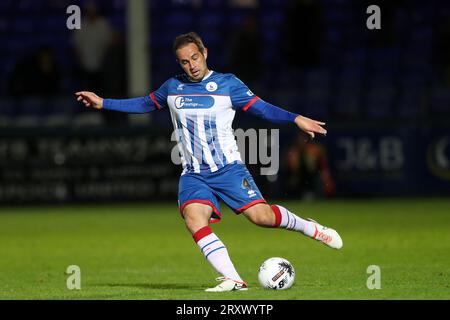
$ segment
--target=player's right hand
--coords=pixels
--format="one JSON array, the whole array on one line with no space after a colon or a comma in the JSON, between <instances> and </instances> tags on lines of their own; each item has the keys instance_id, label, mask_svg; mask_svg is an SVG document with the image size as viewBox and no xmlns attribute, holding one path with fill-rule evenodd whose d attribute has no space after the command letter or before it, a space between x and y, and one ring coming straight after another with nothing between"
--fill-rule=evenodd
<instances>
[{"instance_id":1,"label":"player's right hand","mask_svg":"<svg viewBox=\"0 0 450 320\"><path fill-rule=\"evenodd\" d=\"M82 101L86 107L88 107L98 109L102 109L103 107L103 98L99 97L95 93L87 91L81 91L75 93L76 97L77 97L77 101Z\"/></svg>"}]
</instances>

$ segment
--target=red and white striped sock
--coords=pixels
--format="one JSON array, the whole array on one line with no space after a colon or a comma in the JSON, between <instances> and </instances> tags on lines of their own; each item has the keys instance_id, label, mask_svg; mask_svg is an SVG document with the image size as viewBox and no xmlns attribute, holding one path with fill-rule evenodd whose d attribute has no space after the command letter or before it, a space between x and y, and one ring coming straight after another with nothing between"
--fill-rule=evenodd
<instances>
[{"instance_id":1,"label":"red and white striped sock","mask_svg":"<svg viewBox=\"0 0 450 320\"><path fill-rule=\"evenodd\" d=\"M203 254L217 272L227 278L241 282L243 281L237 272L230 258L227 250L225 246L221 240L213 233L211 227L205 226L193 234L193 237Z\"/></svg>"},{"instance_id":2,"label":"red and white striped sock","mask_svg":"<svg viewBox=\"0 0 450 320\"><path fill-rule=\"evenodd\" d=\"M297 231L302 233L310 237L314 236L315 228L315 224L312 222L301 218L296 215L285 208L279 205L270 205L275 215L276 221L274 227L283 228L288 230Z\"/></svg>"}]
</instances>

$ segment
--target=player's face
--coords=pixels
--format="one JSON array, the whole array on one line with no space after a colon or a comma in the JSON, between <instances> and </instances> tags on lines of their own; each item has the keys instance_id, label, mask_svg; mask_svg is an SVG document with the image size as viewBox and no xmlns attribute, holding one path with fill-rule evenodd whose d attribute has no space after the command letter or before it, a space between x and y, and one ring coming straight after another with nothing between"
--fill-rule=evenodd
<instances>
[{"instance_id":1,"label":"player's face","mask_svg":"<svg viewBox=\"0 0 450 320\"><path fill-rule=\"evenodd\" d=\"M189 77L193 81L198 81L202 80L205 75L209 72L206 62L207 56L207 48L204 49L202 54L196 44L190 43L176 50L177 60L180 65L184 71Z\"/></svg>"}]
</instances>

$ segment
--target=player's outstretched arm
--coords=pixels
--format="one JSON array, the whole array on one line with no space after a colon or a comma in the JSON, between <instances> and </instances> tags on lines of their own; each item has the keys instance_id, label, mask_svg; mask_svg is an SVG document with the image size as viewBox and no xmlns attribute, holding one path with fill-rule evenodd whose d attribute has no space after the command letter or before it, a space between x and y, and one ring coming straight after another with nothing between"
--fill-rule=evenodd
<instances>
[{"instance_id":1,"label":"player's outstretched arm","mask_svg":"<svg viewBox=\"0 0 450 320\"><path fill-rule=\"evenodd\" d=\"M233 106L238 109L240 109L270 122L280 124L286 124L295 122L298 127L312 138L314 138L316 133L325 135L328 132L322 127L326 123L315 120L288 111L271 104L261 99L253 94L244 83L234 76L229 77L230 85L230 94Z\"/></svg>"},{"instance_id":2,"label":"player's outstretched arm","mask_svg":"<svg viewBox=\"0 0 450 320\"><path fill-rule=\"evenodd\" d=\"M82 102L86 107L98 109L104 109L111 110L128 113L145 113L161 109L161 107L156 100L153 94L147 96L134 98L124 99L104 99L96 95L95 93L87 91L81 91L75 93L77 100Z\"/></svg>"},{"instance_id":3,"label":"player's outstretched arm","mask_svg":"<svg viewBox=\"0 0 450 320\"><path fill-rule=\"evenodd\" d=\"M76 97L77 97L77 101L81 101L86 107L97 109L102 109L103 107L103 101L104 99L95 94L95 93L87 91L81 91L75 93Z\"/></svg>"},{"instance_id":4,"label":"player's outstretched arm","mask_svg":"<svg viewBox=\"0 0 450 320\"><path fill-rule=\"evenodd\" d=\"M327 131L327 130L321 127L325 125L325 123L320 121L315 120L299 115L294 120L298 127L313 138L315 137L315 133L326 135Z\"/></svg>"},{"instance_id":5,"label":"player's outstretched arm","mask_svg":"<svg viewBox=\"0 0 450 320\"><path fill-rule=\"evenodd\" d=\"M312 138L314 138L316 133L325 135L328 132L322 127L326 124L320 121L314 120L288 111L268 103L257 97L256 97L250 101L242 110L246 111L259 117L271 122L279 124L283 124L295 122L298 127Z\"/></svg>"}]
</instances>

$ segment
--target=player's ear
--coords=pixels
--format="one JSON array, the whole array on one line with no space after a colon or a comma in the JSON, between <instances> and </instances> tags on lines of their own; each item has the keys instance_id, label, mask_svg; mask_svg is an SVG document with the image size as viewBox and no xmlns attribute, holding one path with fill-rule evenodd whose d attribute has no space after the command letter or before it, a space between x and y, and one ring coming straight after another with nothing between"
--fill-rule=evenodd
<instances>
[{"instance_id":1,"label":"player's ear","mask_svg":"<svg viewBox=\"0 0 450 320\"><path fill-rule=\"evenodd\" d=\"M179 65L180 61L178 55L177 51L178 53L178 51L177 49L174 53L176 63L178 63Z\"/></svg>"},{"instance_id":2,"label":"player's ear","mask_svg":"<svg viewBox=\"0 0 450 320\"><path fill-rule=\"evenodd\" d=\"M203 51L203 54L205 58L205 61L207 59L208 51L209 50L205 47Z\"/></svg>"}]
</instances>

